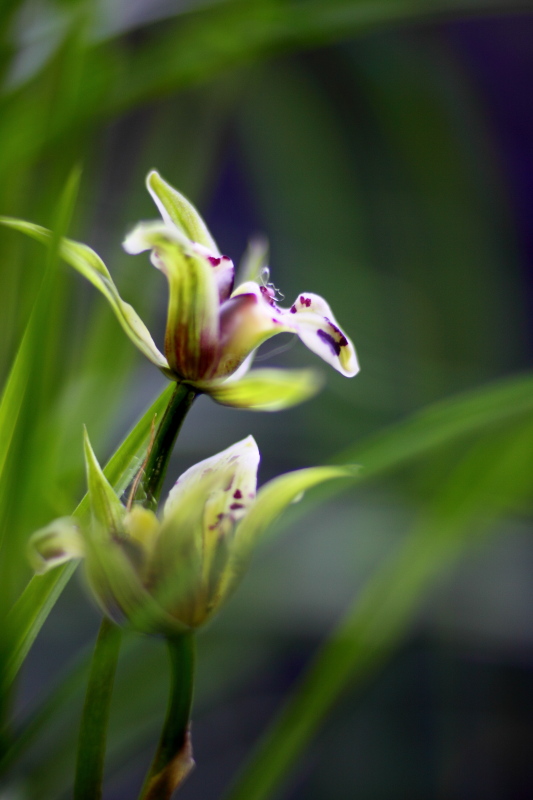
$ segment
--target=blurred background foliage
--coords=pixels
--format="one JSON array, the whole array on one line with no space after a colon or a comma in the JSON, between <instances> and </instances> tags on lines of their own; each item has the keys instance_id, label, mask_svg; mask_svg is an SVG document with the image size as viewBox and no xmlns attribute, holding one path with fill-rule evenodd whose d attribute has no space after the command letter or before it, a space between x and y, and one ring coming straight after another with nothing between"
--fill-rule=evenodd
<instances>
[{"instance_id":1,"label":"blurred background foliage","mask_svg":"<svg viewBox=\"0 0 533 800\"><path fill-rule=\"evenodd\" d=\"M122 292L162 340L167 288L145 256L128 257L119 244L136 220L156 216L142 182L153 166L200 207L222 250L238 260L253 233L269 236L272 278L289 302L303 289L324 295L355 342L363 369L353 382L329 372L323 394L302 407L274 415L239 412L199 399L188 419L170 470L171 476L252 432L263 454L261 480L290 469L336 459L361 463L360 485L316 492L286 517L291 531L260 551L241 590L199 641L199 677L193 727L198 768L181 791L184 799L226 796L238 800L283 796L292 800L519 798L533 794L533 548L529 524L533 478L533 376L527 373L532 351L533 175L533 4L507 0L92 0L3 0L0 10L0 213L32 220L91 245L105 259ZM55 517L71 513L84 491L81 430L86 423L99 458L104 462L167 382L132 348L103 299L55 256L11 231L0 229L0 377L6 387L0 407L0 607L3 663L9 664L17 640L10 613L31 577L24 551L29 534ZM100 620L77 574L57 600L13 686L2 680L4 798L53 800L70 796L87 658ZM133 796L141 782L164 710L168 676L161 642L127 636L113 702L108 762L108 800ZM316 365L314 357L297 344L278 353L278 340L263 347L271 363ZM269 730L239 779L235 777L268 724Z\"/></svg>"}]
</instances>

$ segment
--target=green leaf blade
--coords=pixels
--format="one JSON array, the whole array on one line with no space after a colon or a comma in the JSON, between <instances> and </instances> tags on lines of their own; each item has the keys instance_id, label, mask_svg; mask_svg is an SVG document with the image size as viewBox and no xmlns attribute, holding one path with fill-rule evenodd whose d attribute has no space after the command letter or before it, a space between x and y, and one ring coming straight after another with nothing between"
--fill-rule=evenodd
<instances>
[{"instance_id":1,"label":"green leaf blade","mask_svg":"<svg viewBox=\"0 0 533 800\"><path fill-rule=\"evenodd\" d=\"M56 569L42 576L36 576L31 579L10 614L11 647L6 668L7 682L11 683L22 665L33 643L54 605L76 569L77 564L73 562ZM151 406L132 430L111 458L104 470L104 474L119 495L124 491L141 465L150 436L154 418L162 415L174 388L170 384ZM86 515L89 509L88 498L86 494L72 515L79 517Z\"/></svg>"}]
</instances>

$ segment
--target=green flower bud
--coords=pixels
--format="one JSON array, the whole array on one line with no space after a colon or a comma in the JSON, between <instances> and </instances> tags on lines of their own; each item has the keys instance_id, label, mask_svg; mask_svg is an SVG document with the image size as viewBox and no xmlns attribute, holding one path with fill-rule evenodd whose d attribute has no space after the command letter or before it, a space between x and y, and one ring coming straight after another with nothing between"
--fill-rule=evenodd
<instances>
[{"instance_id":1,"label":"green flower bud","mask_svg":"<svg viewBox=\"0 0 533 800\"><path fill-rule=\"evenodd\" d=\"M34 534L30 541L30 556L36 571L43 572L70 559L83 557L89 585L99 605L108 616L118 623L128 623L142 632L174 635L202 625L214 615L242 578L256 540L287 505L301 497L304 490L325 480L353 474L349 467L320 467L293 472L269 482L257 492L257 472L260 456L252 435L220 453L193 466L180 477L170 492L160 519L151 511L137 505L129 509L122 504L104 475L86 436L85 450L91 519L81 532L71 520L62 519Z\"/></svg>"}]
</instances>

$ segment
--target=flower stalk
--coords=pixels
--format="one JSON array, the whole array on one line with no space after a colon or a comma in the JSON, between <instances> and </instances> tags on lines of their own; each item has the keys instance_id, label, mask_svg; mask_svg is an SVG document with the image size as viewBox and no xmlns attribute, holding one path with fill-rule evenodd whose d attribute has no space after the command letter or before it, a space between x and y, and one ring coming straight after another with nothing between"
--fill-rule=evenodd
<instances>
[{"instance_id":1,"label":"flower stalk","mask_svg":"<svg viewBox=\"0 0 533 800\"><path fill-rule=\"evenodd\" d=\"M170 663L171 682L167 714L156 753L142 789L139 800L169 800L175 790L187 776L194 766L190 737L190 715L193 696L195 657L195 634L191 632L175 637L169 637L167 641Z\"/></svg>"},{"instance_id":2,"label":"flower stalk","mask_svg":"<svg viewBox=\"0 0 533 800\"><path fill-rule=\"evenodd\" d=\"M79 735L74 792L74 800L101 800L102 786L109 715L112 692L122 637L122 629L105 616L101 624L93 655ZM194 645L192 633L168 639L171 662L171 690L168 713L158 750L147 779L147 789L151 791L142 798L169 797L178 783L174 783L168 794L154 794L151 787L163 770L163 781L170 782L176 771L169 768L173 761L178 760L186 742L194 679ZM178 383L166 409L149 451L141 484L145 507L156 510L171 453L184 420L197 394L191 387ZM188 769L183 757L181 782L193 765L190 753Z\"/></svg>"},{"instance_id":3,"label":"flower stalk","mask_svg":"<svg viewBox=\"0 0 533 800\"><path fill-rule=\"evenodd\" d=\"M74 791L73 800L97 800L101 799L106 743L106 735L114 680L122 636L122 630L105 616L101 624L92 660L90 674L82 716L78 746Z\"/></svg>"},{"instance_id":4,"label":"flower stalk","mask_svg":"<svg viewBox=\"0 0 533 800\"><path fill-rule=\"evenodd\" d=\"M171 452L186 415L190 409L198 391L186 384L178 383L170 400L158 429L152 446L149 451L144 472L144 478L141 484L145 494L144 506L152 510L156 509L159 499Z\"/></svg>"}]
</instances>

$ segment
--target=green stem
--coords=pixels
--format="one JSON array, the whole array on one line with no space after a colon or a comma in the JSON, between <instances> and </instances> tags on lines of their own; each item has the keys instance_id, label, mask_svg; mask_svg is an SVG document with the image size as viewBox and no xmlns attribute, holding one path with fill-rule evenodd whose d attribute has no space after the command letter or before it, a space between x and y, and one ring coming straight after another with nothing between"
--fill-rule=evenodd
<instances>
[{"instance_id":1,"label":"green stem","mask_svg":"<svg viewBox=\"0 0 533 800\"><path fill-rule=\"evenodd\" d=\"M146 506L154 511L157 506L172 449L185 417L198 392L186 384L177 383L176 388L170 400L156 435L146 463L143 487L146 494Z\"/></svg>"},{"instance_id":2,"label":"green stem","mask_svg":"<svg viewBox=\"0 0 533 800\"><path fill-rule=\"evenodd\" d=\"M195 634L187 633L167 640L170 659L171 682L167 714L157 750L140 795L140 800L169 800L173 792L181 783L194 765L190 748L189 735L189 722L193 695L195 654Z\"/></svg>"},{"instance_id":3,"label":"green stem","mask_svg":"<svg viewBox=\"0 0 533 800\"><path fill-rule=\"evenodd\" d=\"M92 659L88 685L82 717L79 741L74 790L74 800L97 800L103 795L101 790L105 755L106 735L114 678L122 635L121 630L105 617L101 625Z\"/></svg>"},{"instance_id":4,"label":"green stem","mask_svg":"<svg viewBox=\"0 0 533 800\"><path fill-rule=\"evenodd\" d=\"M80 730L74 792L74 800L99 800L102 795L102 783L106 742L106 735L111 697L121 638L121 631L105 617L102 623L94 651ZM178 383L166 409L156 434L145 465L143 487L146 496L145 506L156 509L169 460L179 431L197 393L192 387ZM186 710L177 704L172 712L179 721L181 713L187 724L190 707L190 695ZM191 665L186 673L191 694L193 681L192 668L193 660L192 656L182 662ZM169 758L167 744L162 748L160 743L161 759ZM169 739L169 749L177 740L175 735ZM179 651L178 644L169 643L172 655L173 648ZM182 727L182 749L186 738ZM172 692L177 698L178 692L176 686ZM169 736L174 733L171 725Z\"/></svg>"}]
</instances>

